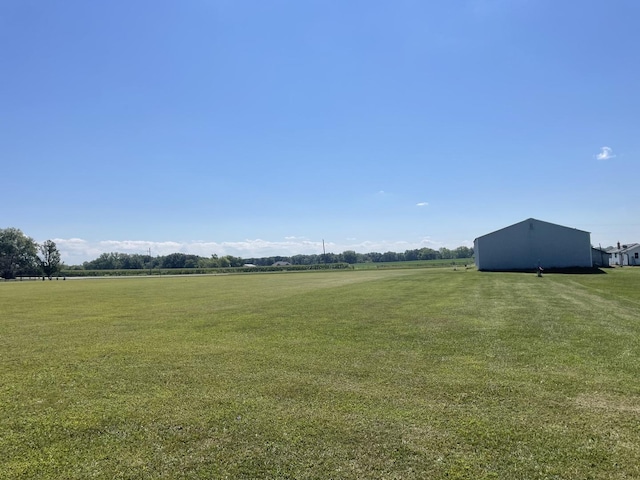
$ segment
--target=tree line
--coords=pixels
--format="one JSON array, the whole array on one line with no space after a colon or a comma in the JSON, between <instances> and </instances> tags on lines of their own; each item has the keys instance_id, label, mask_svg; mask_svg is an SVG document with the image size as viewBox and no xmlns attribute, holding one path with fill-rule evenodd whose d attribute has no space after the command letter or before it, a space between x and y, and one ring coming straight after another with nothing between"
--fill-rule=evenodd
<instances>
[{"instance_id":1,"label":"tree line","mask_svg":"<svg viewBox=\"0 0 640 480\"><path fill-rule=\"evenodd\" d=\"M217 268L240 267L247 265L264 266L270 266L278 262L286 262L292 265L309 265L345 263L351 264L373 262L371 263L425 260L441 260L469 258L473 256L473 249L466 247L459 247L453 250L443 248L436 250L425 248L410 250L403 252L383 252L358 253L352 250L348 250L338 254L333 253L284 256L256 257L242 258L229 255L221 256L214 254L208 257L182 253L174 253L167 255L154 257L142 254L110 253L103 253L95 260L84 262L81 268L87 270L153 269L158 268L166 269L177 268Z\"/></svg>"},{"instance_id":2,"label":"tree line","mask_svg":"<svg viewBox=\"0 0 640 480\"><path fill-rule=\"evenodd\" d=\"M427 248L408 250L401 252L380 252L358 253L350 249L338 254L333 253L285 256L275 256L255 258L242 258L229 255L221 256L214 254L208 257L190 254L178 253L154 257L144 254L104 253L94 260L70 267L63 264L55 242L49 239L40 245L17 228L0 229L0 277L10 279L19 276L33 276L42 275L50 278L63 269L86 270L107 270L217 268L242 267L248 264L261 267L273 265L278 262L286 262L292 265L306 266L311 265L346 263L350 264L370 262L374 263L425 260L441 260L469 258L473 256L473 249L462 246L452 250L443 247L438 250Z\"/></svg>"}]
</instances>

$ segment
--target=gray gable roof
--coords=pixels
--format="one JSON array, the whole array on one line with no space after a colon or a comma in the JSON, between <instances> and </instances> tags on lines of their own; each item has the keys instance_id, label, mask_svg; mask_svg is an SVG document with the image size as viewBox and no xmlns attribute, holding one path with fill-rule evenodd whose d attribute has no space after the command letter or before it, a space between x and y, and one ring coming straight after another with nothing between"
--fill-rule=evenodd
<instances>
[{"instance_id":1,"label":"gray gable roof","mask_svg":"<svg viewBox=\"0 0 640 480\"><path fill-rule=\"evenodd\" d=\"M639 246L640 246L638 243L633 243L631 244L623 245L619 252L621 252L623 253L636 248Z\"/></svg>"},{"instance_id":2,"label":"gray gable roof","mask_svg":"<svg viewBox=\"0 0 640 480\"><path fill-rule=\"evenodd\" d=\"M621 246L621 248L614 247L607 250L610 253L626 253L626 252L634 249L640 246L640 244L636 243L632 243L630 244L626 244Z\"/></svg>"},{"instance_id":3,"label":"gray gable roof","mask_svg":"<svg viewBox=\"0 0 640 480\"><path fill-rule=\"evenodd\" d=\"M562 225L556 224L549 222L547 222L533 218L529 218L527 219L497 230L486 234L476 238L478 239L487 236L500 231L508 229L516 225L527 222L534 222L543 223L548 225L552 225L558 227L563 228L580 231L586 233L591 233L586 231Z\"/></svg>"}]
</instances>

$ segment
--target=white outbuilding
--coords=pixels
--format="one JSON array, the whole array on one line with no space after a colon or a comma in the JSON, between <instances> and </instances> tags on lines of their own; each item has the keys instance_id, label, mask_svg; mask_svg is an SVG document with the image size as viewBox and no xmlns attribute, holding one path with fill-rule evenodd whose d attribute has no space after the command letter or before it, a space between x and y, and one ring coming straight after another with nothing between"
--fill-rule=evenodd
<instances>
[{"instance_id":1,"label":"white outbuilding","mask_svg":"<svg viewBox=\"0 0 640 480\"><path fill-rule=\"evenodd\" d=\"M640 244L636 243L621 245L619 242L617 248L609 250L610 256L610 261L609 259L610 266L619 266L640 265Z\"/></svg>"},{"instance_id":2,"label":"white outbuilding","mask_svg":"<svg viewBox=\"0 0 640 480\"><path fill-rule=\"evenodd\" d=\"M587 268L592 268L592 252L589 232L529 218L523 221L474 239L474 249L475 263L478 270L501 271L533 270L540 266L545 269L550 268L570 268L574 267Z\"/></svg>"}]
</instances>

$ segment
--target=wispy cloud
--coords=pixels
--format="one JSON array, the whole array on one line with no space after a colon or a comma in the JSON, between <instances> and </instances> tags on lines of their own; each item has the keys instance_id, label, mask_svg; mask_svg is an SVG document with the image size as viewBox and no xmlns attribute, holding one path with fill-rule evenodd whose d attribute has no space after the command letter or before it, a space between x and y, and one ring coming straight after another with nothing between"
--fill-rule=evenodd
<instances>
[{"instance_id":1,"label":"wispy cloud","mask_svg":"<svg viewBox=\"0 0 640 480\"><path fill-rule=\"evenodd\" d=\"M420 202L415 205L418 207L425 207L429 205L428 202Z\"/></svg>"},{"instance_id":2,"label":"wispy cloud","mask_svg":"<svg viewBox=\"0 0 640 480\"><path fill-rule=\"evenodd\" d=\"M612 148L611 148L607 146L602 146L601 149L600 153L597 154L596 157L597 160L608 160L616 157L617 156L613 154Z\"/></svg>"}]
</instances>

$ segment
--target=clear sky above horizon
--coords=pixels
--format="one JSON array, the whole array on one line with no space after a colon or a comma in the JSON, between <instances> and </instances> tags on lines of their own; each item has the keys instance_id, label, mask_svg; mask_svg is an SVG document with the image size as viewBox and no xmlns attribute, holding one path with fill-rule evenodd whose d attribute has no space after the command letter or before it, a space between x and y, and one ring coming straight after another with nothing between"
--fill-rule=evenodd
<instances>
[{"instance_id":1,"label":"clear sky above horizon","mask_svg":"<svg viewBox=\"0 0 640 480\"><path fill-rule=\"evenodd\" d=\"M373 1L230 1L224 0L152 1L8 0L0 4L0 169L4 194L0 206L0 228L16 227L39 242L53 238L69 265L92 259L104 252L226 254L243 257L321 253L324 238L327 251L403 251L410 248L471 246L474 238L530 217L590 231L593 245L640 242L639 188L640 113L640 3L634 0L565 2L547 0Z\"/></svg>"}]
</instances>

